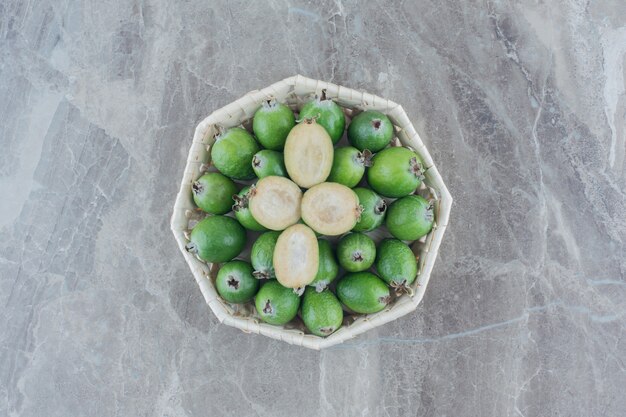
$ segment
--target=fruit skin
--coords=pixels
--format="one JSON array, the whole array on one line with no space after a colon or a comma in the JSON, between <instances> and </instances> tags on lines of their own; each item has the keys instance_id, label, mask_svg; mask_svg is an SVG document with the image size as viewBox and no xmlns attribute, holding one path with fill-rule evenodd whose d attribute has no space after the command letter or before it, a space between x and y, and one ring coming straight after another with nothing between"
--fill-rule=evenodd
<instances>
[{"instance_id":1,"label":"fruit skin","mask_svg":"<svg viewBox=\"0 0 626 417\"><path fill-rule=\"evenodd\" d=\"M276 280L270 280L263 285L258 292L255 298L255 304L257 312L262 320L267 323L275 325L282 325L292 320L297 314L300 303L300 298L292 289L284 287Z\"/></svg>"},{"instance_id":2,"label":"fruit skin","mask_svg":"<svg viewBox=\"0 0 626 417\"><path fill-rule=\"evenodd\" d=\"M281 232L275 231L270 231L260 235L254 243L251 249L251 263L254 269L253 275L258 279L271 279L275 278L275 273L273 263L273 256L276 243Z\"/></svg>"},{"instance_id":3,"label":"fruit skin","mask_svg":"<svg viewBox=\"0 0 626 417\"><path fill-rule=\"evenodd\" d=\"M216 168L223 174L233 179L246 180L254 178L254 172L252 168L252 159L255 153L259 151L259 147L257 143L249 132L242 128L235 127L227 130L216 137L216 141L211 148L211 159Z\"/></svg>"},{"instance_id":4,"label":"fruit skin","mask_svg":"<svg viewBox=\"0 0 626 417\"><path fill-rule=\"evenodd\" d=\"M236 218L246 229L254 231L266 231L267 229L256 221L249 210L249 194L250 186L246 186L238 194L231 196L234 203L232 207Z\"/></svg>"},{"instance_id":5,"label":"fruit skin","mask_svg":"<svg viewBox=\"0 0 626 417\"><path fill-rule=\"evenodd\" d=\"M326 180L331 170L333 161L334 151L332 140L324 128L311 119L307 119L291 129L285 143L284 152L284 158L286 169L292 181L303 188L309 188Z\"/></svg>"},{"instance_id":6,"label":"fruit skin","mask_svg":"<svg viewBox=\"0 0 626 417\"><path fill-rule=\"evenodd\" d=\"M280 284L286 287L298 290L301 294L304 288L314 280L319 267L319 247L314 231L307 226L302 224L296 224L291 226L282 232L277 240L273 256L273 262L276 278Z\"/></svg>"},{"instance_id":7,"label":"fruit skin","mask_svg":"<svg viewBox=\"0 0 626 417\"><path fill-rule=\"evenodd\" d=\"M417 263L416 258L410 247L401 241L396 239L385 239L379 245L375 264L378 275L388 284L397 290L404 289L415 281L417 274Z\"/></svg>"},{"instance_id":8,"label":"fruit skin","mask_svg":"<svg viewBox=\"0 0 626 417\"><path fill-rule=\"evenodd\" d=\"M188 252L195 253L204 261L212 263L217 263L229 261L238 255L244 248L246 241L246 233L244 228L233 218L219 215L215 215L204 219L197 224L191 232L190 241L185 247Z\"/></svg>"},{"instance_id":9,"label":"fruit skin","mask_svg":"<svg viewBox=\"0 0 626 417\"><path fill-rule=\"evenodd\" d=\"M353 189L359 199L359 203L363 209L359 220L352 230L358 232L369 232L379 227L384 221L387 210L387 205L386 201L373 191L367 188L358 187Z\"/></svg>"},{"instance_id":10,"label":"fruit skin","mask_svg":"<svg viewBox=\"0 0 626 417\"><path fill-rule=\"evenodd\" d=\"M345 129L345 116L340 106L330 99L326 99L325 95L325 91L322 91L322 96L306 103L300 111L299 115L300 119L311 118L316 118L316 122L326 129L334 145L341 139L341 138Z\"/></svg>"},{"instance_id":11,"label":"fruit skin","mask_svg":"<svg viewBox=\"0 0 626 417\"><path fill-rule=\"evenodd\" d=\"M308 330L312 333L318 336L325 337L331 334L341 326L343 321L343 310L339 301L334 294L327 289L321 292L317 292L312 288L308 287L305 291L302 301L301 315L304 323Z\"/></svg>"},{"instance_id":12,"label":"fruit skin","mask_svg":"<svg viewBox=\"0 0 626 417\"><path fill-rule=\"evenodd\" d=\"M330 243L324 239L318 239L319 261L318 271L314 280L308 285L315 288L319 292L326 288L337 276L339 272L339 267Z\"/></svg>"},{"instance_id":13,"label":"fruit skin","mask_svg":"<svg viewBox=\"0 0 626 417\"><path fill-rule=\"evenodd\" d=\"M433 208L429 202L419 195L410 195L397 200L392 203L389 208L386 220L386 225L390 233L398 239L411 241L419 239L427 234L431 231L434 220L434 215Z\"/></svg>"},{"instance_id":14,"label":"fruit skin","mask_svg":"<svg viewBox=\"0 0 626 417\"><path fill-rule=\"evenodd\" d=\"M372 152L378 152L387 146L393 137L393 125L387 116L379 112L370 110L361 113L354 117L349 125L347 134L350 144L360 150L368 149Z\"/></svg>"},{"instance_id":15,"label":"fruit skin","mask_svg":"<svg viewBox=\"0 0 626 417\"><path fill-rule=\"evenodd\" d=\"M237 192L237 188L234 182L223 174L215 172L205 174L192 184L192 193L194 201L199 208L206 212L213 214L225 214L231 210L232 201L231 196Z\"/></svg>"},{"instance_id":16,"label":"fruit skin","mask_svg":"<svg viewBox=\"0 0 626 417\"><path fill-rule=\"evenodd\" d=\"M252 163L253 170L258 178L263 178L267 176L279 176L286 177L287 175L286 169L284 163L283 155L281 152L265 149L258 152L253 156Z\"/></svg>"},{"instance_id":17,"label":"fruit skin","mask_svg":"<svg viewBox=\"0 0 626 417\"><path fill-rule=\"evenodd\" d=\"M336 148L334 152L333 164L329 175L327 179L328 182L334 182L342 184L350 188L355 187L361 180L365 172L365 167L371 165L371 159L372 155L370 151L366 149L362 152L351 146Z\"/></svg>"},{"instance_id":18,"label":"fruit skin","mask_svg":"<svg viewBox=\"0 0 626 417\"><path fill-rule=\"evenodd\" d=\"M376 256L376 246L372 239L368 236L362 233L356 232L343 236L340 240L337 247L337 257L341 266L348 272L359 272L369 269L374 263Z\"/></svg>"},{"instance_id":19,"label":"fruit skin","mask_svg":"<svg viewBox=\"0 0 626 417\"><path fill-rule=\"evenodd\" d=\"M376 154L372 160L372 166L368 169L367 176L368 183L374 191L386 197L399 198L413 193L421 183L423 176L423 167L420 158L412 151L403 147L390 147Z\"/></svg>"},{"instance_id":20,"label":"fruit skin","mask_svg":"<svg viewBox=\"0 0 626 417\"><path fill-rule=\"evenodd\" d=\"M239 260L236 260L225 263L218 272L215 283L218 292L222 298L231 303L244 303L252 300L259 287L259 281L252 276L252 267L249 263Z\"/></svg>"},{"instance_id":21,"label":"fruit skin","mask_svg":"<svg viewBox=\"0 0 626 417\"><path fill-rule=\"evenodd\" d=\"M294 114L289 107L272 99L263 102L262 106L255 112L253 119L253 131L259 142L264 147L271 150L282 150L286 139L290 131L296 124Z\"/></svg>"},{"instance_id":22,"label":"fruit skin","mask_svg":"<svg viewBox=\"0 0 626 417\"><path fill-rule=\"evenodd\" d=\"M369 272L358 272L348 274L337 283L336 289L336 293L340 301L351 310L357 313L368 314L379 312L387 306L391 299L389 289L385 283L375 275Z\"/></svg>"}]
</instances>

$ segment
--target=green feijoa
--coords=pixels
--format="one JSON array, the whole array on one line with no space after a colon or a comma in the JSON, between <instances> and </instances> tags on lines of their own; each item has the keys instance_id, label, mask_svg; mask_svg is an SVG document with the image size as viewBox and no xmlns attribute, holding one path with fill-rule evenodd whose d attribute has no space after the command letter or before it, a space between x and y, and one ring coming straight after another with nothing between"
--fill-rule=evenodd
<instances>
[{"instance_id":1,"label":"green feijoa","mask_svg":"<svg viewBox=\"0 0 626 417\"><path fill-rule=\"evenodd\" d=\"M239 193L232 196L234 203L232 207L236 218L246 229L254 231L266 231L267 229L256 221L249 210L249 196L250 186L245 186Z\"/></svg>"},{"instance_id":2,"label":"green feijoa","mask_svg":"<svg viewBox=\"0 0 626 417\"><path fill-rule=\"evenodd\" d=\"M275 325L282 325L292 320L297 314L300 303L300 297L290 288L283 287L277 280L271 280L262 285L255 298L255 304L257 312L262 320L267 323Z\"/></svg>"},{"instance_id":3,"label":"green feijoa","mask_svg":"<svg viewBox=\"0 0 626 417\"><path fill-rule=\"evenodd\" d=\"M235 184L232 180L220 173L215 172L205 174L192 183L192 193L194 201L199 208L206 212L213 214L225 214L231 210L232 201L231 196L237 192L237 188Z\"/></svg>"},{"instance_id":4,"label":"green feijoa","mask_svg":"<svg viewBox=\"0 0 626 417\"><path fill-rule=\"evenodd\" d=\"M244 248L246 241L246 233L244 228L233 218L219 215L215 215L204 219L197 224L193 229L190 236L190 240L185 247L188 252L196 254L202 259L207 262L214 263L226 262L237 256Z\"/></svg>"},{"instance_id":5,"label":"green feijoa","mask_svg":"<svg viewBox=\"0 0 626 417\"><path fill-rule=\"evenodd\" d=\"M406 292L411 294L412 292L409 286L415 281L417 273L417 262L416 257L410 247L401 241L396 239L385 239L379 245L377 249L377 255L375 263L376 269L379 276L398 293Z\"/></svg>"},{"instance_id":6,"label":"green feijoa","mask_svg":"<svg viewBox=\"0 0 626 417\"><path fill-rule=\"evenodd\" d=\"M399 198L413 193L421 183L423 177L423 166L421 160L415 152L403 147L390 147L376 154L372 160L372 166L368 169L367 176L368 183L374 191L386 197Z\"/></svg>"},{"instance_id":7,"label":"green feijoa","mask_svg":"<svg viewBox=\"0 0 626 417\"><path fill-rule=\"evenodd\" d=\"M326 239L318 239L319 257L319 264L317 274L314 280L308 286L314 287L319 292L325 289L337 276L339 271L339 267L330 244Z\"/></svg>"},{"instance_id":8,"label":"green feijoa","mask_svg":"<svg viewBox=\"0 0 626 417\"><path fill-rule=\"evenodd\" d=\"M368 150L360 151L352 146L335 148L332 167L327 181L339 183L351 188L357 185L361 180L365 172L365 167L371 166L372 153Z\"/></svg>"},{"instance_id":9,"label":"green feijoa","mask_svg":"<svg viewBox=\"0 0 626 417\"><path fill-rule=\"evenodd\" d=\"M310 287L305 290L302 302L301 314L304 324L310 332L318 336L324 337L328 336L337 330L342 325L343 317L343 310L341 304L333 293L327 289L319 293Z\"/></svg>"},{"instance_id":10,"label":"green feijoa","mask_svg":"<svg viewBox=\"0 0 626 417\"><path fill-rule=\"evenodd\" d=\"M252 159L255 153L259 151L259 147L253 136L243 128L235 127L227 130L216 136L216 141L211 148L211 158L214 165L221 173L233 179L246 180L254 178L254 172L252 168Z\"/></svg>"},{"instance_id":11,"label":"green feijoa","mask_svg":"<svg viewBox=\"0 0 626 417\"><path fill-rule=\"evenodd\" d=\"M368 236L360 232L356 232L343 236L340 240L337 247L337 256L339 263L346 271L353 272L357 272L366 270L371 267L374 262L376 255L376 246L372 239Z\"/></svg>"},{"instance_id":12,"label":"green feijoa","mask_svg":"<svg viewBox=\"0 0 626 417\"><path fill-rule=\"evenodd\" d=\"M287 175L283 155L281 152L266 149L260 151L255 154L252 160L252 166L255 173L258 178L262 178L268 176L277 176L286 177Z\"/></svg>"},{"instance_id":13,"label":"green feijoa","mask_svg":"<svg viewBox=\"0 0 626 417\"><path fill-rule=\"evenodd\" d=\"M383 223L387 209L387 205L386 201L373 191L370 189L361 187L353 188L359 199L359 204L363 207L361 214L360 219L352 230L358 232L369 232L379 227Z\"/></svg>"},{"instance_id":14,"label":"green feijoa","mask_svg":"<svg viewBox=\"0 0 626 417\"><path fill-rule=\"evenodd\" d=\"M433 205L419 195L410 195L395 201L390 205L386 219L386 225L390 233L398 239L411 241L419 239L429 233L433 227L434 217Z\"/></svg>"},{"instance_id":15,"label":"green feijoa","mask_svg":"<svg viewBox=\"0 0 626 417\"><path fill-rule=\"evenodd\" d=\"M317 123L326 129L333 143L336 144L341 138L345 129L345 116L340 106L330 99L326 99L325 90L323 90L322 95L306 103L300 111L299 115L300 119L311 118L315 118Z\"/></svg>"},{"instance_id":16,"label":"green feijoa","mask_svg":"<svg viewBox=\"0 0 626 417\"><path fill-rule=\"evenodd\" d=\"M359 272L348 274L337 282L336 293L340 301L351 310L357 313L368 314L375 313L384 309L389 303L391 299L390 292L385 282L375 275L369 272Z\"/></svg>"},{"instance_id":17,"label":"green feijoa","mask_svg":"<svg viewBox=\"0 0 626 417\"><path fill-rule=\"evenodd\" d=\"M259 282L252 274L252 266L247 262L239 260L236 260L225 263L218 272L215 283L217 291L223 299L231 303L244 303L252 300L259 287Z\"/></svg>"},{"instance_id":18,"label":"green feijoa","mask_svg":"<svg viewBox=\"0 0 626 417\"><path fill-rule=\"evenodd\" d=\"M369 110L361 113L354 117L349 125L347 134L350 144L360 150L368 149L372 152L378 152L387 146L390 142L393 136L393 125L387 116L379 112Z\"/></svg>"},{"instance_id":19,"label":"green feijoa","mask_svg":"<svg viewBox=\"0 0 626 417\"><path fill-rule=\"evenodd\" d=\"M258 279L271 279L275 278L275 273L273 263L273 256L276 243L281 232L277 231L271 231L263 233L259 236L252 246L251 251L251 262L254 269L253 275Z\"/></svg>"},{"instance_id":20,"label":"green feijoa","mask_svg":"<svg viewBox=\"0 0 626 417\"><path fill-rule=\"evenodd\" d=\"M263 147L272 150L282 150L290 130L294 127L296 123L294 114L289 107L272 99L270 99L263 102L261 106L255 113L253 119L253 130L256 137Z\"/></svg>"}]
</instances>

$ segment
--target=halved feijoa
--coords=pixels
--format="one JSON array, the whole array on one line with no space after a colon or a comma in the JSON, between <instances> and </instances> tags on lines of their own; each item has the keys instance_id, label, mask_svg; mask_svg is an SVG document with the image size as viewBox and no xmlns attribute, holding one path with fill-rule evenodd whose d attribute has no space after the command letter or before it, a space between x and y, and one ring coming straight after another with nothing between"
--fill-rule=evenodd
<instances>
[{"instance_id":1,"label":"halved feijoa","mask_svg":"<svg viewBox=\"0 0 626 417\"><path fill-rule=\"evenodd\" d=\"M249 193L249 208L254 218L258 223L271 230L282 230L298 222L300 218L301 208L302 192L298 186L287 178L275 176L269 176L259 180Z\"/></svg>"},{"instance_id":2,"label":"halved feijoa","mask_svg":"<svg viewBox=\"0 0 626 417\"><path fill-rule=\"evenodd\" d=\"M323 235L334 236L345 233L353 228L359 219L361 208L356 194L349 188L343 185L336 183L322 183L311 188L305 192L302 201L302 218L307 225L317 232Z\"/></svg>"},{"instance_id":3,"label":"halved feijoa","mask_svg":"<svg viewBox=\"0 0 626 417\"><path fill-rule=\"evenodd\" d=\"M276 278L285 287L296 289L300 289L311 283L314 280L318 270L319 260L319 255L318 242L314 232L308 226L301 224L295 224L282 232L277 241L274 249L273 262Z\"/></svg>"},{"instance_id":4,"label":"halved feijoa","mask_svg":"<svg viewBox=\"0 0 626 417\"><path fill-rule=\"evenodd\" d=\"M316 123L314 119L306 119L293 128L289 134L286 141L284 151L284 162L289 176L295 183L304 188L309 188L326 180L330 172L333 161L333 144L331 138L323 127Z\"/></svg>"}]
</instances>

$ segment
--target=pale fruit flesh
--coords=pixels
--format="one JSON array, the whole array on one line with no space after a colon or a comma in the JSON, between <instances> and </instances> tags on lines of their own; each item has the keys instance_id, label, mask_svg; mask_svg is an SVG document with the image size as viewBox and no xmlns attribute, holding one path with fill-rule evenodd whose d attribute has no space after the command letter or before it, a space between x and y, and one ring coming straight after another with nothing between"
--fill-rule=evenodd
<instances>
[{"instance_id":1,"label":"pale fruit flesh","mask_svg":"<svg viewBox=\"0 0 626 417\"><path fill-rule=\"evenodd\" d=\"M300 220L302 192L298 186L287 178L275 176L261 178L250 192L249 203L249 209L252 215L257 222L268 229L279 231L283 230L296 223Z\"/></svg>"},{"instance_id":2,"label":"pale fruit flesh","mask_svg":"<svg viewBox=\"0 0 626 417\"><path fill-rule=\"evenodd\" d=\"M301 214L305 223L317 232L324 235L333 236L340 235L347 232L353 228L358 220L360 215L361 209L356 193L349 188L341 184L335 183L323 183L313 187L306 191L302 199Z\"/></svg>"},{"instance_id":3,"label":"pale fruit flesh","mask_svg":"<svg viewBox=\"0 0 626 417\"><path fill-rule=\"evenodd\" d=\"M331 138L323 127L312 120L305 120L290 131L285 144L284 153L285 166L290 178L297 184L304 188L309 188L326 180L330 173L332 167L334 152L333 144Z\"/></svg>"},{"instance_id":4,"label":"pale fruit flesh","mask_svg":"<svg viewBox=\"0 0 626 417\"><path fill-rule=\"evenodd\" d=\"M303 288L314 280L318 270L319 262L318 244L314 231L305 225L296 224L283 231L277 240L273 257L273 261L276 278L281 285L288 288Z\"/></svg>"}]
</instances>

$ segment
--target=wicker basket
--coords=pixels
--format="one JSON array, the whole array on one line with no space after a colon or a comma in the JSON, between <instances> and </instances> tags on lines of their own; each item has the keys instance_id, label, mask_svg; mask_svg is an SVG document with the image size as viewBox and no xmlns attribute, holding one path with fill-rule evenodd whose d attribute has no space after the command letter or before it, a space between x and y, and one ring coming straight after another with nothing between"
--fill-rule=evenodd
<instances>
[{"instance_id":1,"label":"wicker basket","mask_svg":"<svg viewBox=\"0 0 626 417\"><path fill-rule=\"evenodd\" d=\"M452 199L427 149L401 106L389 100L333 84L297 75L283 80L261 90L252 91L234 102L214 112L201 122L196 128L179 192L177 196L171 221L171 229L207 303L220 322L236 327L247 333L261 334L293 344L319 350L345 341L372 328L385 324L414 310L423 297L449 217ZM412 286L413 294L400 296L381 312L369 315L347 316L342 327L331 335L325 338L306 333L300 323L295 322L283 327L266 324L259 320L252 305L236 306L229 304L220 298L214 286L218 265L205 263L184 249L192 223L199 219L192 197L191 184L206 171L211 169L209 159L210 149L218 126L226 128L241 125L249 128L251 118L262 102L272 96L296 110L316 94L320 94L324 88L326 96L333 99L345 109L348 117L367 109L376 110L386 114L395 125L395 144L410 147L419 154L425 165L425 179L418 193L435 199L435 223L431 232L424 238L413 244L412 248L418 259L418 277ZM369 235L377 241L388 235L380 228ZM242 257L249 256L249 244Z\"/></svg>"}]
</instances>

